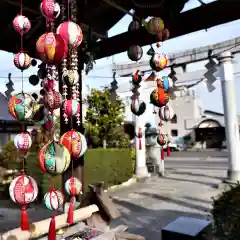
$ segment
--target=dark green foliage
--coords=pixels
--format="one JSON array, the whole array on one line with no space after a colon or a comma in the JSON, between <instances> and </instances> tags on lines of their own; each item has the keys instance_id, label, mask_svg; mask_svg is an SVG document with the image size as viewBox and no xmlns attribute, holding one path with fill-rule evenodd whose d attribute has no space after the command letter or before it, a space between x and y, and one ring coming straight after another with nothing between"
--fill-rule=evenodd
<instances>
[{"instance_id":1,"label":"dark green foliage","mask_svg":"<svg viewBox=\"0 0 240 240\"><path fill-rule=\"evenodd\" d=\"M124 117L124 110L125 106L119 97L112 99L110 90L106 88L102 91L95 89L92 90L90 95L87 98L87 102L89 106L87 112L85 120L84 127L86 131L86 135L92 147L103 147L103 141L105 140L109 148L117 147L124 148L128 147L130 143L128 135L124 131L123 125Z\"/></svg>"},{"instance_id":2,"label":"dark green foliage","mask_svg":"<svg viewBox=\"0 0 240 240\"><path fill-rule=\"evenodd\" d=\"M231 189L223 193L215 199L213 201L213 208L212 212L213 218L213 225L214 231L213 233L217 240L235 240L240 239L240 185L238 184L237 186L231 187Z\"/></svg>"}]
</instances>

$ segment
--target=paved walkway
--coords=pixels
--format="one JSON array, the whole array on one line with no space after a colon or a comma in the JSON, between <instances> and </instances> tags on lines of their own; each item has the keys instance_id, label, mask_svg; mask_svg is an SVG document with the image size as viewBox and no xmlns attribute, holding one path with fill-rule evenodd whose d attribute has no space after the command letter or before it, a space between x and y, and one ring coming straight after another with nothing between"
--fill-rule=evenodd
<instances>
[{"instance_id":1,"label":"paved walkway","mask_svg":"<svg viewBox=\"0 0 240 240\"><path fill-rule=\"evenodd\" d=\"M207 216L211 208L211 197L215 196L221 191L213 187L214 185L220 183L222 178L225 176L225 171L211 168L211 170L205 169L184 169L178 168L177 172L174 171L163 178L155 177L150 178L146 183L138 183L129 187L110 194L119 208L122 214L121 218L113 221L112 226L115 226L119 224L124 224L129 226L129 231L144 236L149 240L156 239L161 240L161 228L168 224L179 216L193 216L203 218ZM3 232L4 230L19 226L15 219L19 220L19 209L13 209L10 214L8 211L8 221L4 218L0 218L0 232ZM38 220L45 218L48 214L50 216L51 212L46 210L41 209L41 212L37 211L30 211L29 214L31 219ZM0 215L5 215L5 213L0 208Z\"/></svg>"},{"instance_id":2,"label":"paved walkway","mask_svg":"<svg viewBox=\"0 0 240 240\"><path fill-rule=\"evenodd\" d=\"M146 237L146 239L161 239L161 228L163 227L180 216L190 216L202 218L207 218L211 209L212 199L210 199L220 193L220 190L213 187L220 182L225 175L225 171L221 170L210 170L178 169L178 171L170 174L163 178L153 177L145 183L139 183L128 188L111 194L115 202L122 213L122 217L114 221L112 225L125 224L129 226L129 231Z\"/></svg>"}]
</instances>

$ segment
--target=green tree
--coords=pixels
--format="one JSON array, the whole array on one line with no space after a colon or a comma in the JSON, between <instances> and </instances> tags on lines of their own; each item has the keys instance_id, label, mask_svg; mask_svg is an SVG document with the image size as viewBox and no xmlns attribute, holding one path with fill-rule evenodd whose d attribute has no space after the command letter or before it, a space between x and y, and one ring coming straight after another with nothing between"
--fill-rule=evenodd
<instances>
[{"instance_id":1,"label":"green tree","mask_svg":"<svg viewBox=\"0 0 240 240\"><path fill-rule=\"evenodd\" d=\"M117 96L114 100L109 90L106 88L102 91L95 89L92 90L90 95L87 97L88 109L87 111L84 125L86 132L87 137L91 139L92 145L98 147L103 146L104 148L107 144L108 147L125 147L129 146L129 139L128 135L124 133L123 125L124 117L124 111L125 107L121 99Z\"/></svg>"}]
</instances>

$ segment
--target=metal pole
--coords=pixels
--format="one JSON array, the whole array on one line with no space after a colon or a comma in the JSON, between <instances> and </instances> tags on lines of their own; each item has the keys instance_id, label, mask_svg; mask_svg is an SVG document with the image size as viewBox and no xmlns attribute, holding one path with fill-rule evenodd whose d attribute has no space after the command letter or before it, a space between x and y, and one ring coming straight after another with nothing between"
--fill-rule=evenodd
<instances>
[{"instance_id":1,"label":"metal pole","mask_svg":"<svg viewBox=\"0 0 240 240\"><path fill-rule=\"evenodd\" d=\"M222 90L223 105L224 109L225 128L227 145L228 153L228 168L227 177L226 181L235 182L240 180L240 159L239 161L240 152L239 129L237 115L236 100L235 93L236 87L235 89L234 74L233 69L232 56L231 52L225 52L221 53L218 59L220 64L220 74Z\"/></svg>"}]
</instances>

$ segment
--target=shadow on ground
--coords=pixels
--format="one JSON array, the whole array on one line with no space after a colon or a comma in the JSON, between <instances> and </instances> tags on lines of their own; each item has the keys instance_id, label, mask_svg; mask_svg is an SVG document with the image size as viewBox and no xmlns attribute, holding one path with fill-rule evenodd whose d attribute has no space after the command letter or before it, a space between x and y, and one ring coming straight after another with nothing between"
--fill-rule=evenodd
<instances>
[{"instance_id":1,"label":"shadow on ground","mask_svg":"<svg viewBox=\"0 0 240 240\"><path fill-rule=\"evenodd\" d=\"M217 186L218 185L211 182L206 182L190 179L186 179L173 177L169 177L165 176L164 179L166 179L178 181L193 183L205 185L207 186L216 188Z\"/></svg>"},{"instance_id":2,"label":"shadow on ground","mask_svg":"<svg viewBox=\"0 0 240 240\"><path fill-rule=\"evenodd\" d=\"M148 240L156 239L161 240L161 229L168 224L173 221L180 216L184 216L200 218L206 218L206 215L180 211L172 210L151 210L135 204L125 201L114 199L114 202L118 205L128 209L132 212L128 214L122 212L122 216L118 219L114 220L110 226L115 227L118 225L123 224L128 226L128 232L136 234L143 236ZM161 198L161 200L169 200L166 198ZM195 205L191 207L196 207Z\"/></svg>"},{"instance_id":3,"label":"shadow on ground","mask_svg":"<svg viewBox=\"0 0 240 240\"><path fill-rule=\"evenodd\" d=\"M220 180L222 180L222 177L215 176L211 176L206 174L202 174L190 172L179 171L175 169L171 168L170 170L170 168L168 169L172 172L171 173L182 175L186 175L200 177L206 177L215 179Z\"/></svg>"}]
</instances>

